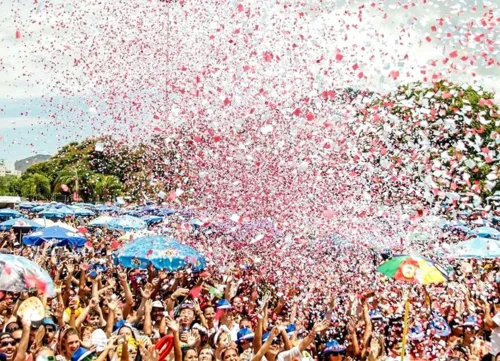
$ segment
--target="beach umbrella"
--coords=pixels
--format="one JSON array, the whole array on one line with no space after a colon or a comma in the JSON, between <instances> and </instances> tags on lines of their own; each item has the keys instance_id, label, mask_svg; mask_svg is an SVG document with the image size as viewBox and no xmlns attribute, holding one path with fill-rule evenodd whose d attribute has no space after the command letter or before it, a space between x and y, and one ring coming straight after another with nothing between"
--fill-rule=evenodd
<instances>
[{"instance_id":1,"label":"beach umbrella","mask_svg":"<svg viewBox=\"0 0 500 361\"><path fill-rule=\"evenodd\" d=\"M146 225L150 225L161 222L163 219L162 217L158 216L151 215L147 215L140 218L145 221L148 224Z\"/></svg>"},{"instance_id":2,"label":"beach umbrella","mask_svg":"<svg viewBox=\"0 0 500 361\"><path fill-rule=\"evenodd\" d=\"M483 227L474 228L468 232L469 235L473 235L482 238L492 238L499 239L500 237L500 231L499 231L495 228L487 226L483 226Z\"/></svg>"},{"instance_id":3,"label":"beach umbrella","mask_svg":"<svg viewBox=\"0 0 500 361\"><path fill-rule=\"evenodd\" d=\"M120 208L115 206L101 205L96 205L94 209L94 211L98 212L99 213L112 213L120 211Z\"/></svg>"},{"instance_id":4,"label":"beach umbrella","mask_svg":"<svg viewBox=\"0 0 500 361\"><path fill-rule=\"evenodd\" d=\"M391 278L401 281L422 284L424 285L442 283L446 281L448 277L446 271L440 266L429 259L416 255L399 255L387 260L378 267L378 271Z\"/></svg>"},{"instance_id":5,"label":"beach umbrella","mask_svg":"<svg viewBox=\"0 0 500 361\"><path fill-rule=\"evenodd\" d=\"M62 246L69 245L73 247L83 247L87 240L84 235L74 231L58 225L55 225L25 236L24 235L23 240L24 244L28 246L37 246L41 245L46 242L54 242L56 246Z\"/></svg>"},{"instance_id":6,"label":"beach umbrella","mask_svg":"<svg viewBox=\"0 0 500 361\"><path fill-rule=\"evenodd\" d=\"M492 238L482 238L478 237L461 242L451 246L450 248L453 255L458 258L472 258L481 259L500 258L500 241Z\"/></svg>"},{"instance_id":7,"label":"beach umbrella","mask_svg":"<svg viewBox=\"0 0 500 361\"><path fill-rule=\"evenodd\" d=\"M23 202L19 204L19 208L23 210L31 210L34 206L35 208L36 204L29 202Z\"/></svg>"},{"instance_id":8,"label":"beach umbrella","mask_svg":"<svg viewBox=\"0 0 500 361\"><path fill-rule=\"evenodd\" d=\"M84 208L75 208L74 211L74 215L80 217L91 216L95 216L95 212L92 211L88 209Z\"/></svg>"},{"instance_id":9,"label":"beach umbrella","mask_svg":"<svg viewBox=\"0 0 500 361\"><path fill-rule=\"evenodd\" d=\"M21 218L22 216L22 214L16 210L7 208L3 209L0 209L0 219Z\"/></svg>"},{"instance_id":10,"label":"beach umbrella","mask_svg":"<svg viewBox=\"0 0 500 361\"><path fill-rule=\"evenodd\" d=\"M38 264L24 257L7 254L0 254L0 290L14 292L22 292L34 288L42 292L51 297L55 296L55 291L54 282L46 271Z\"/></svg>"},{"instance_id":11,"label":"beach umbrella","mask_svg":"<svg viewBox=\"0 0 500 361\"><path fill-rule=\"evenodd\" d=\"M175 213L175 211L167 208L163 208L158 210L157 209L156 215L161 216L167 216L171 215Z\"/></svg>"},{"instance_id":12,"label":"beach umbrella","mask_svg":"<svg viewBox=\"0 0 500 361\"><path fill-rule=\"evenodd\" d=\"M3 231L7 231L11 229L16 229L25 230L27 231L31 229L37 230L43 228L43 226L31 220L24 218L14 218L0 223L0 230Z\"/></svg>"},{"instance_id":13,"label":"beach umbrella","mask_svg":"<svg viewBox=\"0 0 500 361\"><path fill-rule=\"evenodd\" d=\"M147 225L145 221L139 218L126 215L117 217L108 222L107 227L112 230L122 230L127 231L147 229Z\"/></svg>"},{"instance_id":14,"label":"beach umbrella","mask_svg":"<svg viewBox=\"0 0 500 361\"><path fill-rule=\"evenodd\" d=\"M41 218L36 218L32 220L32 221L44 227L49 227L55 224L55 222L49 219Z\"/></svg>"},{"instance_id":15,"label":"beach umbrella","mask_svg":"<svg viewBox=\"0 0 500 361\"><path fill-rule=\"evenodd\" d=\"M205 259L201 254L191 247L181 244L174 239L166 236L143 236L137 238L126 244L116 252L117 258L119 263L125 267L145 269L151 264L158 269L164 269L171 272L184 268L189 267L196 272L203 270L206 265Z\"/></svg>"},{"instance_id":16,"label":"beach umbrella","mask_svg":"<svg viewBox=\"0 0 500 361\"><path fill-rule=\"evenodd\" d=\"M113 217L109 216L100 216L88 223L88 227L105 227L112 219L113 221Z\"/></svg>"},{"instance_id":17,"label":"beach umbrella","mask_svg":"<svg viewBox=\"0 0 500 361\"><path fill-rule=\"evenodd\" d=\"M31 207L31 212L33 212L37 213L42 211L49 207L49 205L40 205L36 206L35 205L32 209Z\"/></svg>"}]
</instances>

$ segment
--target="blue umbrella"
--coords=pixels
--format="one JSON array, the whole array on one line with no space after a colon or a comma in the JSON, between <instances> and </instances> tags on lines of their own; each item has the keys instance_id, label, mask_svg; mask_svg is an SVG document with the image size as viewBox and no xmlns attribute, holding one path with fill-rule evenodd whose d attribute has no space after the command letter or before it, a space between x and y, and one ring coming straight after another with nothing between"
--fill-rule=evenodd
<instances>
[{"instance_id":1,"label":"blue umbrella","mask_svg":"<svg viewBox=\"0 0 500 361\"><path fill-rule=\"evenodd\" d=\"M32 229L36 230L40 229L44 227L39 224L28 219L22 218L18 218L14 219L11 219L4 222L0 223L0 230L3 231L7 231L13 228L16 229Z\"/></svg>"},{"instance_id":2,"label":"blue umbrella","mask_svg":"<svg viewBox=\"0 0 500 361\"><path fill-rule=\"evenodd\" d=\"M461 242L457 244L452 246L451 249L454 255L459 258L476 258L480 259L485 258L496 258L500 257L500 241L490 238L474 238L469 240Z\"/></svg>"},{"instance_id":3,"label":"blue umbrella","mask_svg":"<svg viewBox=\"0 0 500 361\"><path fill-rule=\"evenodd\" d=\"M92 211L88 209L84 208L77 208L75 209L74 210L74 215L77 216L81 217L88 216L95 216L95 213Z\"/></svg>"},{"instance_id":4,"label":"blue umbrella","mask_svg":"<svg viewBox=\"0 0 500 361\"><path fill-rule=\"evenodd\" d=\"M95 211L101 213L105 213L118 212L120 209L117 207L113 206L101 205L96 205L94 209Z\"/></svg>"},{"instance_id":5,"label":"blue umbrella","mask_svg":"<svg viewBox=\"0 0 500 361\"><path fill-rule=\"evenodd\" d=\"M32 212L40 212L46 209L47 207L48 209L48 205L37 205L39 206L35 206L32 208L31 209Z\"/></svg>"},{"instance_id":6,"label":"blue umbrella","mask_svg":"<svg viewBox=\"0 0 500 361\"><path fill-rule=\"evenodd\" d=\"M167 208L164 208L159 210L155 213L159 216L167 216L171 215L175 213L175 211Z\"/></svg>"},{"instance_id":7,"label":"blue umbrella","mask_svg":"<svg viewBox=\"0 0 500 361\"><path fill-rule=\"evenodd\" d=\"M62 246L69 245L73 247L83 247L87 240L84 235L72 231L66 228L55 225L55 226L48 227L42 230L23 237L23 241L25 245L30 246L39 246L45 242L54 240L59 241L54 245L58 246Z\"/></svg>"},{"instance_id":8,"label":"blue umbrella","mask_svg":"<svg viewBox=\"0 0 500 361\"><path fill-rule=\"evenodd\" d=\"M107 216L100 216L89 222L88 227L102 227L107 226L110 221L113 220L113 217Z\"/></svg>"},{"instance_id":9,"label":"blue umbrella","mask_svg":"<svg viewBox=\"0 0 500 361\"><path fill-rule=\"evenodd\" d=\"M23 210L31 210L34 206L35 208L35 204L30 202L23 202L19 204L19 208Z\"/></svg>"},{"instance_id":10,"label":"blue umbrella","mask_svg":"<svg viewBox=\"0 0 500 361\"><path fill-rule=\"evenodd\" d=\"M16 210L7 208L5 209L0 209L0 218L6 219L13 218L18 218L22 217L22 214Z\"/></svg>"},{"instance_id":11,"label":"blue umbrella","mask_svg":"<svg viewBox=\"0 0 500 361\"><path fill-rule=\"evenodd\" d=\"M147 215L140 218L145 221L148 224L146 225L150 225L161 222L163 219L162 217L151 215Z\"/></svg>"},{"instance_id":12,"label":"blue umbrella","mask_svg":"<svg viewBox=\"0 0 500 361\"><path fill-rule=\"evenodd\" d=\"M147 225L146 222L139 218L126 215L122 216L113 219L113 220L109 221L107 225L108 229L115 230L122 230L127 231L147 229Z\"/></svg>"},{"instance_id":13,"label":"blue umbrella","mask_svg":"<svg viewBox=\"0 0 500 361\"><path fill-rule=\"evenodd\" d=\"M196 272L203 270L206 266L206 262L204 257L191 247L178 243L175 239L164 236L146 236L139 237L129 243L125 244L117 253L118 262L125 267L145 269L151 264L158 269L164 269L170 272L183 268L189 267Z\"/></svg>"},{"instance_id":14,"label":"blue umbrella","mask_svg":"<svg viewBox=\"0 0 500 361\"><path fill-rule=\"evenodd\" d=\"M146 205L146 206L142 208L142 212L152 212L157 210L158 208L158 206L153 204L149 204L151 205Z\"/></svg>"},{"instance_id":15,"label":"blue umbrella","mask_svg":"<svg viewBox=\"0 0 500 361\"><path fill-rule=\"evenodd\" d=\"M492 227L484 226L485 227L481 227L475 228L473 229L468 232L469 235L474 235L478 237L489 238L494 238L499 239L500 237L500 233L497 229Z\"/></svg>"},{"instance_id":16,"label":"blue umbrella","mask_svg":"<svg viewBox=\"0 0 500 361\"><path fill-rule=\"evenodd\" d=\"M35 288L51 297L55 296L56 293L53 280L47 272L38 264L24 257L7 254L0 254L0 290L15 292L22 292L30 289Z\"/></svg>"}]
</instances>

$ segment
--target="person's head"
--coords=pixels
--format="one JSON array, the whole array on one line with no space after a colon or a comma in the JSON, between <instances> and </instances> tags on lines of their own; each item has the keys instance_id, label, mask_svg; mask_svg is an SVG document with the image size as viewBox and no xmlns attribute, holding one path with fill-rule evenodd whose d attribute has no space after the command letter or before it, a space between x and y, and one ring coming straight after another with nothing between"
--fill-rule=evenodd
<instances>
[{"instance_id":1,"label":"person's head","mask_svg":"<svg viewBox=\"0 0 500 361\"><path fill-rule=\"evenodd\" d=\"M99 327L100 325L100 316L98 312L94 310L93 310L88 314L87 318L87 322L89 326L95 327Z\"/></svg>"},{"instance_id":2,"label":"person's head","mask_svg":"<svg viewBox=\"0 0 500 361\"><path fill-rule=\"evenodd\" d=\"M210 305L210 306L205 307L203 311L204 316L207 321L207 322L211 322L214 320L215 316L215 311L214 307Z\"/></svg>"},{"instance_id":3,"label":"person's head","mask_svg":"<svg viewBox=\"0 0 500 361\"><path fill-rule=\"evenodd\" d=\"M336 340L332 340L332 341L327 342L325 349L323 351L323 355L325 360L330 361L339 361L343 360L346 352L346 348L337 341Z\"/></svg>"},{"instance_id":4,"label":"person's head","mask_svg":"<svg viewBox=\"0 0 500 361\"><path fill-rule=\"evenodd\" d=\"M11 335L7 333L1 333L0 336L0 353L1 353L5 354L6 358L7 361L12 361L15 355L17 347L17 343Z\"/></svg>"},{"instance_id":5,"label":"person's head","mask_svg":"<svg viewBox=\"0 0 500 361\"><path fill-rule=\"evenodd\" d=\"M16 342L16 345L18 345L21 339L22 335L22 329L16 329L15 331L11 333L11 334L13 338Z\"/></svg>"},{"instance_id":6,"label":"person's head","mask_svg":"<svg viewBox=\"0 0 500 361\"><path fill-rule=\"evenodd\" d=\"M182 349L182 361L198 361L198 354L196 350L196 349L190 347L186 347Z\"/></svg>"},{"instance_id":7,"label":"person's head","mask_svg":"<svg viewBox=\"0 0 500 361\"><path fill-rule=\"evenodd\" d=\"M224 349L221 354L221 360L224 361L239 361L239 355L237 349L232 347L227 347L229 348Z\"/></svg>"},{"instance_id":8,"label":"person's head","mask_svg":"<svg viewBox=\"0 0 500 361\"><path fill-rule=\"evenodd\" d=\"M231 304L233 308L233 309L236 313L240 313L243 311L243 307L244 305L242 300L241 297L237 296L236 296L231 300Z\"/></svg>"},{"instance_id":9,"label":"person's head","mask_svg":"<svg viewBox=\"0 0 500 361\"><path fill-rule=\"evenodd\" d=\"M242 318L240 321L239 325L240 329L246 328L247 329L252 329L252 324L250 320L246 318Z\"/></svg>"},{"instance_id":10,"label":"person's head","mask_svg":"<svg viewBox=\"0 0 500 361\"><path fill-rule=\"evenodd\" d=\"M8 333L12 333L20 328L19 324L17 322L13 321L14 322L10 322L5 325L5 329L4 331Z\"/></svg>"},{"instance_id":11,"label":"person's head","mask_svg":"<svg viewBox=\"0 0 500 361\"><path fill-rule=\"evenodd\" d=\"M43 325L45 329L44 340L43 340L45 344L49 344L53 341L56 334L57 328L55 324L50 318L46 318L43 322Z\"/></svg>"},{"instance_id":12,"label":"person's head","mask_svg":"<svg viewBox=\"0 0 500 361\"><path fill-rule=\"evenodd\" d=\"M126 336L130 338L134 338L135 340L135 336L133 331L131 327L126 325L124 325L119 329L118 334L120 336Z\"/></svg>"},{"instance_id":13,"label":"person's head","mask_svg":"<svg viewBox=\"0 0 500 361\"><path fill-rule=\"evenodd\" d=\"M165 308L162 302L160 301L154 301L152 304L152 313L151 311L152 320L157 321L161 321L164 316L163 314L165 310Z\"/></svg>"},{"instance_id":14,"label":"person's head","mask_svg":"<svg viewBox=\"0 0 500 361\"><path fill-rule=\"evenodd\" d=\"M123 312L121 308L119 307L117 307L114 312L115 312L115 322L123 320Z\"/></svg>"},{"instance_id":15,"label":"person's head","mask_svg":"<svg viewBox=\"0 0 500 361\"><path fill-rule=\"evenodd\" d=\"M215 356L213 351L209 346L205 347L200 350L198 358L199 358L199 361L215 361Z\"/></svg>"},{"instance_id":16,"label":"person's head","mask_svg":"<svg viewBox=\"0 0 500 361\"><path fill-rule=\"evenodd\" d=\"M63 335L62 342L62 346L64 351L68 357L72 355L80 346L80 339L77 330L72 328L68 328Z\"/></svg>"},{"instance_id":17,"label":"person's head","mask_svg":"<svg viewBox=\"0 0 500 361\"><path fill-rule=\"evenodd\" d=\"M189 328L194 320L195 312L194 314L193 306L189 304L185 304L181 306L181 310L179 315L180 317L179 322L180 320L180 326L183 328Z\"/></svg>"}]
</instances>

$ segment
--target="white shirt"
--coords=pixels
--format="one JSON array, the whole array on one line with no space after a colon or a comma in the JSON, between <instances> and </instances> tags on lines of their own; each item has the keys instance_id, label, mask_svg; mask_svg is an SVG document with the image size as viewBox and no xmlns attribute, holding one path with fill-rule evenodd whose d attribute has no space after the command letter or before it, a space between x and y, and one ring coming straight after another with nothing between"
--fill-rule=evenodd
<instances>
[{"instance_id":1,"label":"white shirt","mask_svg":"<svg viewBox=\"0 0 500 361\"><path fill-rule=\"evenodd\" d=\"M298 347L296 346L291 349L290 350L279 353L277 357L277 361L292 361L292 359L299 359L299 361L302 357L301 353Z\"/></svg>"},{"instance_id":2,"label":"white shirt","mask_svg":"<svg viewBox=\"0 0 500 361\"><path fill-rule=\"evenodd\" d=\"M493 355L497 355L500 351L500 313L497 313L492 319L496 326L492 331L491 336L491 348L490 353Z\"/></svg>"}]
</instances>

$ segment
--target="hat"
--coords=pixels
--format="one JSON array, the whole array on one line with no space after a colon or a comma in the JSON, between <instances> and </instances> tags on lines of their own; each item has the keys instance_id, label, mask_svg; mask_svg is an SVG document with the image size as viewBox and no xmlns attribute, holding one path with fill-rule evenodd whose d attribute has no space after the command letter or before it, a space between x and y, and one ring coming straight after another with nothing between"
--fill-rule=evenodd
<instances>
[{"instance_id":1,"label":"hat","mask_svg":"<svg viewBox=\"0 0 500 361\"><path fill-rule=\"evenodd\" d=\"M163 303L164 302L162 302L158 300L157 300L153 302L152 303L152 308L159 308L164 309L165 307Z\"/></svg>"},{"instance_id":2,"label":"hat","mask_svg":"<svg viewBox=\"0 0 500 361\"><path fill-rule=\"evenodd\" d=\"M288 325L285 330L287 334L287 335L291 337L294 333L296 331L296 327L295 324L292 323Z\"/></svg>"},{"instance_id":3,"label":"hat","mask_svg":"<svg viewBox=\"0 0 500 361\"><path fill-rule=\"evenodd\" d=\"M105 333L102 329L97 329L92 332L91 337L91 344L96 347L95 348L96 352L103 352L106 347L108 341L107 337Z\"/></svg>"},{"instance_id":4,"label":"hat","mask_svg":"<svg viewBox=\"0 0 500 361\"><path fill-rule=\"evenodd\" d=\"M442 317L438 315L433 315L433 318L430 320L429 325L430 328L436 331L436 334L441 337L446 337L450 335L451 333L451 329L448 324L443 317Z\"/></svg>"},{"instance_id":5,"label":"hat","mask_svg":"<svg viewBox=\"0 0 500 361\"><path fill-rule=\"evenodd\" d=\"M378 309L376 309L374 310L369 311L369 315L372 321L373 320L379 320L384 318Z\"/></svg>"},{"instance_id":6,"label":"hat","mask_svg":"<svg viewBox=\"0 0 500 361\"><path fill-rule=\"evenodd\" d=\"M251 330L247 328L244 328L237 332L237 339L236 343L239 344L243 341L249 340L253 340L254 336L254 334Z\"/></svg>"},{"instance_id":7,"label":"hat","mask_svg":"<svg viewBox=\"0 0 500 361\"><path fill-rule=\"evenodd\" d=\"M425 336L425 333L423 329L419 326L414 326L416 327L411 327L408 336L408 338L413 341L418 341L422 340Z\"/></svg>"},{"instance_id":8,"label":"hat","mask_svg":"<svg viewBox=\"0 0 500 361\"><path fill-rule=\"evenodd\" d=\"M216 304L216 309L219 310L231 310L232 308L232 306L229 301L225 299L220 299Z\"/></svg>"},{"instance_id":9,"label":"hat","mask_svg":"<svg viewBox=\"0 0 500 361\"><path fill-rule=\"evenodd\" d=\"M82 347L80 347L73 353L71 357L71 361L82 361L88 356L94 353L95 352L86 349Z\"/></svg>"},{"instance_id":10,"label":"hat","mask_svg":"<svg viewBox=\"0 0 500 361\"><path fill-rule=\"evenodd\" d=\"M467 316L465 321L463 324L464 327L473 327L478 326L478 321L476 316L472 315L471 316Z\"/></svg>"},{"instance_id":11,"label":"hat","mask_svg":"<svg viewBox=\"0 0 500 361\"><path fill-rule=\"evenodd\" d=\"M345 346L338 344L340 343L336 340L330 340L332 341L328 341L325 346L326 346L322 353L324 357L332 353L340 353L345 352L346 348Z\"/></svg>"},{"instance_id":12,"label":"hat","mask_svg":"<svg viewBox=\"0 0 500 361\"><path fill-rule=\"evenodd\" d=\"M58 330L58 326L57 325L53 320L51 317L45 317L42 322L42 325L45 326L49 326L49 325L54 327L56 331Z\"/></svg>"}]
</instances>

